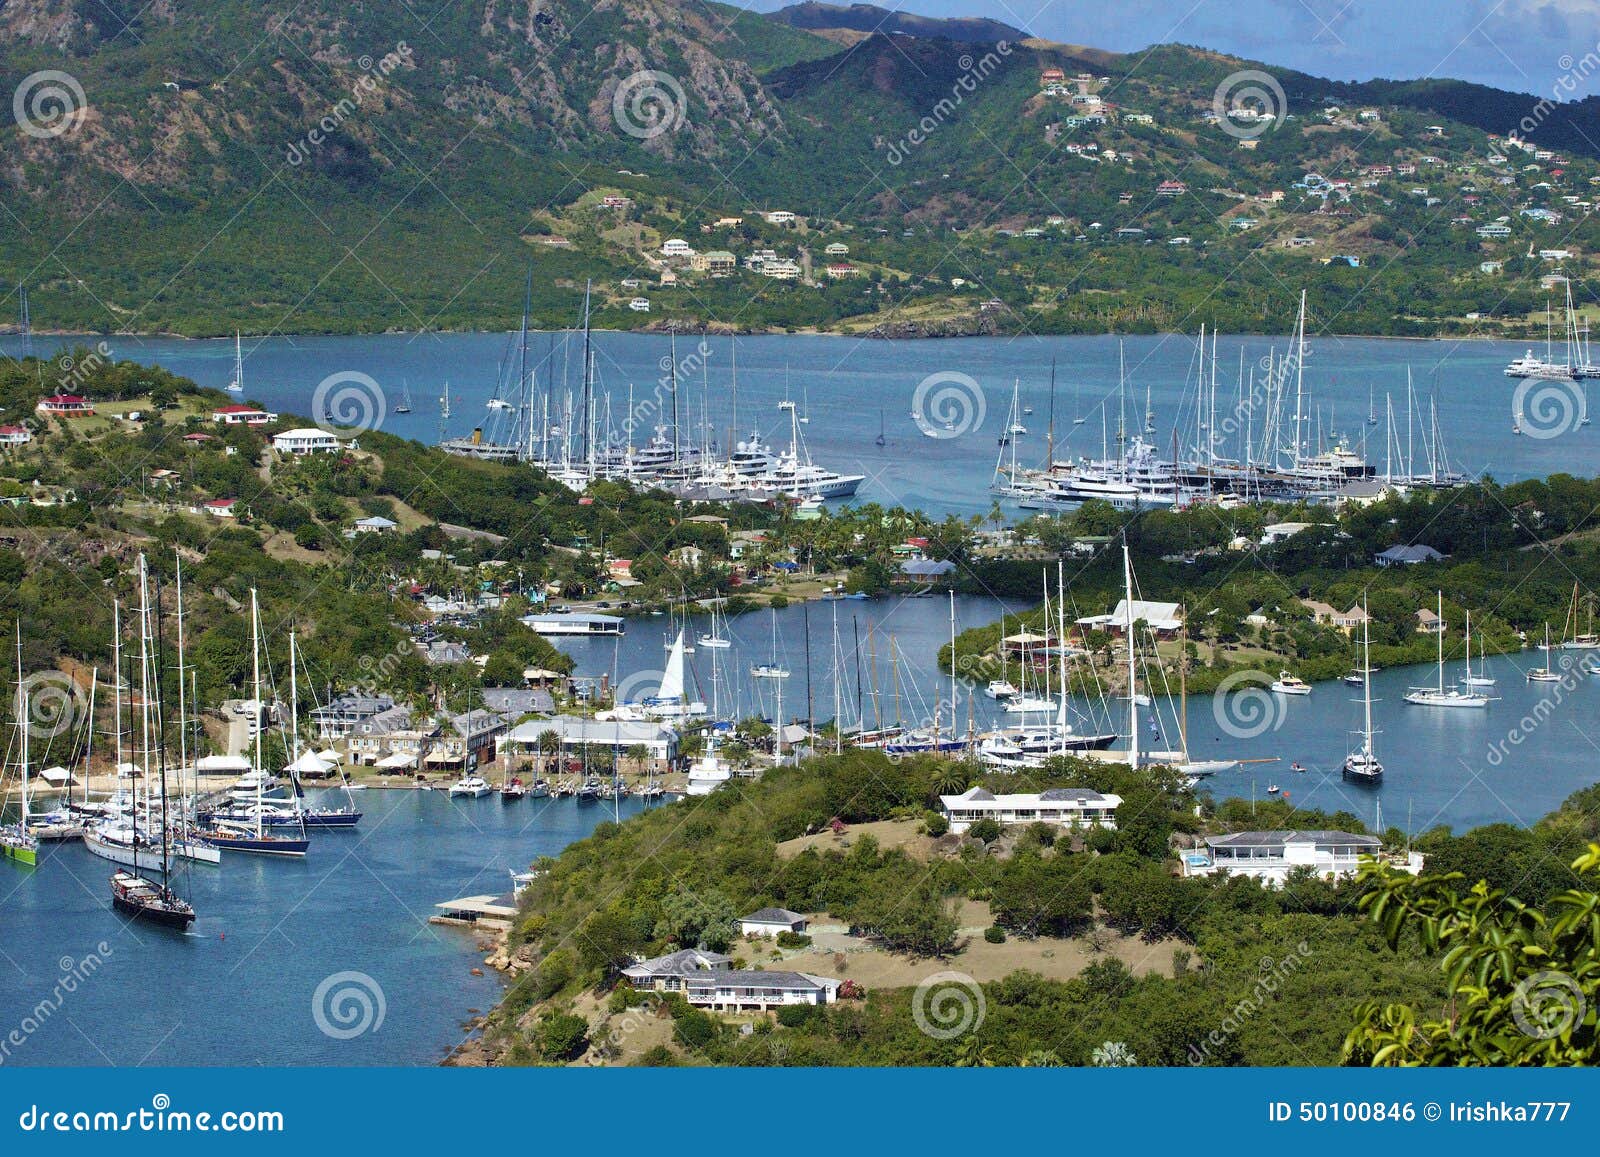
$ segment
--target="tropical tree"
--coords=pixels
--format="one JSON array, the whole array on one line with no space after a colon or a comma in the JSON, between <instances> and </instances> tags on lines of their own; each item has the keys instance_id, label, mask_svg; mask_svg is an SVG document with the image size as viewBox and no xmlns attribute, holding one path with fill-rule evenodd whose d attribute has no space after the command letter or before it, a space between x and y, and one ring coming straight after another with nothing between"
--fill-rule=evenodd
<instances>
[{"instance_id":1,"label":"tropical tree","mask_svg":"<svg viewBox=\"0 0 1600 1157\"><path fill-rule=\"evenodd\" d=\"M1440 954L1450 998L1445 1015L1433 1019L1410 1005L1368 1001L1358 1006L1342 1051L1345 1064L1379 1066L1556 1066L1593 1064L1597 1056L1597 995L1600 991L1600 895L1593 889L1570 889L1553 896L1542 911L1480 881L1464 893L1453 885L1464 877L1457 873L1417 878L1374 864L1363 871L1373 887L1359 902L1393 947L1412 935L1429 954ZM1592 844L1571 865L1580 876L1600 876L1600 844Z\"/></svg>"}]
</instances>

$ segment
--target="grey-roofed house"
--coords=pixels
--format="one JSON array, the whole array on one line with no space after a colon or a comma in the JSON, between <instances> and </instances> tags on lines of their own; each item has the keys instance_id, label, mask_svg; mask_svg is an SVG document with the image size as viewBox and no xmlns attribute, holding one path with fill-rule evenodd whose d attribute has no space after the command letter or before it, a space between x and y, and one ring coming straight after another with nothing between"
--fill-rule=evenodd
<instances>
[{"instance_id":1,"label":"grey-roofed house","mask_svg":"<svg viewBox=\"0 0 1600 1157\"><path fill-rule=\"evenodd\" d=\"M690 948L638 962L622 970L622 974L636 989L665 992L681 992L685 990L688 978L699 973L732 970L732 961L729 956L705 950Z\"/></svg>"},{"instance_id":2,"label":"grey-roofed house","mask_svg":"<svg viewBox=\"0 0 1600 1157\"><path fill-rule=\"evenodd\" d=\"M375 763L388 753L388 736L407 731L412 727L412 709L403 705L397 705L361 721L352 728L347 737L350 759L359 764Z\"/></svg>"},{"instance_id":3,"label":"grey-roofed house","mask_svg":"<svg viewBox=\"0 0 1600 1157\"><path fill-rule=\"evenodd\" d=\"M795 972L780 971L720 969L692 974L686 978L686 995L691 1005L733 1012L749 1010L759 1011L787 1005L806 1004L819 1005L835 1002L841 981L836 979Z\"/></svg>"},{"instance_id":4,"label":"grey-roofed house","mask_svg":"<svg viewBox=\"0 0 1600 1157\"><path fill-rule=\"evenodd\" d=\"M765 907L741 918L739 922L741 934L748 936L773 937L783 932L804 933L808 922L804 915L783 908Z\"/></svg>"},{"instance_id":5,"label":"grey-roofed house","mask_svg":"<svg viewBox=\"0 0 1600 1157\"><path fill-rule=\"evenodd\" d=\"M1426 544L1395 545L1375 555L1374 563L1381 567L1390 567L1400 565L1419 565L1425 563L1438 561L1446 557L1440 552Z\"/></svg>"},{"instance_id":6,"label":"grey-roofed house","mask_svg":"<svg viewBox=\"0 0 1600 1157\"><path fill-rule=\"evenodd\" d=\"M1375 836L1330 830L1266 830L1207 837L1205 851L1186 852L1182 857L1184 875L1222 874L1248 876L1272 885L1282 884L1293 870L1308 869L1316 875L1331 879L1355 875L1363 858L1381 856L1382 842ZM1414 851L1396 865L1413 874L1421 872L1423 857Z\"/></svg>"},{"instance_id":7,"label":"grey-roofed house","mask_svg":"<svg viewBox=\"0 0 1600 1157\"><path fill-rule=\"evenodd\" d=\"M358 693L346 693L332 698L328 704L311 711L311 719L316 724L318 739L335 740L345 738L361 723L395 707L395 699L386 695L370 695Z\"/></svg>"},{"instance_id":8,"label":"grey-roofed house","mask_svg":"<svg viewBox=\"0 0 1600 1157\"><path fill-rule=\"evenodd\" d=\"M551 714L554 710L554 698L548 690L540 688L499 687L487 688L481 690L482 702L486 709L509 720L516 720L527 714Z\"/></svg>"}]
</instances>

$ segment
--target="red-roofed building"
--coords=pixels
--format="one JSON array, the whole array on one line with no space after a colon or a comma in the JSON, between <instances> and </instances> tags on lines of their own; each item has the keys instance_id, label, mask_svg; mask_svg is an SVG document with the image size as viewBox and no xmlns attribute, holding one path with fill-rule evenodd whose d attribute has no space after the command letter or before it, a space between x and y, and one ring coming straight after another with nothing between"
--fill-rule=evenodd
<instances>
[{"instance_id":1,"label":"red-roofed building","mask_svg":"<svg viewBox=\"0 0 1600 1157\"><path fill-rule=\"evenodd\" d=\"M228 424L260 425L276 421L279 416L275 413L267 412L253 406L238 404L233 404L216 408L212 414L212 420L217 423Z\"/></svg>"},{"instance_id":2,"label":"red-roofed building","mask_svg":"<svg viewBox=\"0 0 1600 1157\"><path fill-rule=\"evenodd\" d=\"M36 411L45 416L74 417L91 416L95 413L92 404L86 399L77 395L61 394L41 399L36 406Z\"/></svg>"},{"instance_id":3,"label":"red-roofed building","mask_svg":"<svg viewBox=\"0 0 1600 1157\"><path fill-rule=\"evenodd\" d=\"M235 507L238 501L234 498L222 498L210 500L204 503L204 511L216 517L230 518L235 516Z\"/></svg>"},{"instance_id":4,"label":"red-roofed building","mask_svg":"<svg viewBox=\"0 0 1600 1157\"><path fill-rule=\"evenodd\" d=\"M12 425L0 426L0 447L20 446L25 445L31 441L31 432L24 427Z\"/></svg>"},{"instance_id":5,"label":"red-roofed building","mask_svg":"<svg viewBox=\"0 0 1600 1157\"><path fill-rule=\"evenodd\" d=\"M183 436L183 441L192 444L203 444L216 440L214 435L201 432L195 432Z\"/></svg>"}]
</instances>

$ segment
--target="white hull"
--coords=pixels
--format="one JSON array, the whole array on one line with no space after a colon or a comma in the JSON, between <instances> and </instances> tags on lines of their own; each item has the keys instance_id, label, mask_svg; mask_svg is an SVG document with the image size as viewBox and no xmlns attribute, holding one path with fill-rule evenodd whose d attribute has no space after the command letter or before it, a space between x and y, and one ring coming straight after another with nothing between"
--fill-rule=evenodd
<instances>
[{"instance_id":1,"label":"white hull","mask_svg":"<svg viewBox=\"0 0 1600 1157\"><path fill-rule=\"evenodd\" d=\"M155 868L159 863L159 854L155 848L149 847L140 848L136 859L132 847L121 842L109 841L93 831L85 831L83 838L84 846L94 855L118 865L146 869ZM175 842L170 849L171 859L198 863L219 864L221 859L220 850L208 844L185 840Z\"/></svg>"}]
</instances>

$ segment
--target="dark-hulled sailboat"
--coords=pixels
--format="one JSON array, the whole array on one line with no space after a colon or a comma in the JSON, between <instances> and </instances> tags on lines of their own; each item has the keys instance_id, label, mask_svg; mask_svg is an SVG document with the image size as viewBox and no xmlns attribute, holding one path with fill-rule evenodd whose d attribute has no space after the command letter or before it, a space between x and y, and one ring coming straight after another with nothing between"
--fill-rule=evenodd
<instances>
[{"instance_id":1,"label":"dark-hulled sailboat","mask_svg":"<svg viewBox=\"0 0 1600 1157\"><path fill-rule=\"evenodd\" d=\"M146 560L141 553L138 566L141 603L140 628L140 657L145 709L151 706L151 684L155 684L157 759L159 769L162 836L158 841L161 879L157 882L140 875L138 862L137 807L131 811L135 837L132 870L115 872L110 880L113 908L133 918L149 923L186 931L196 918L195 909L172 890L170 882L170 844L164 834L167 830L167 802L165 723L161 710L164 701L159 692L161 670L157 660L153 681L150 648L150 610L148 596L148 576Z\"/></svg>"}]
</instances>

